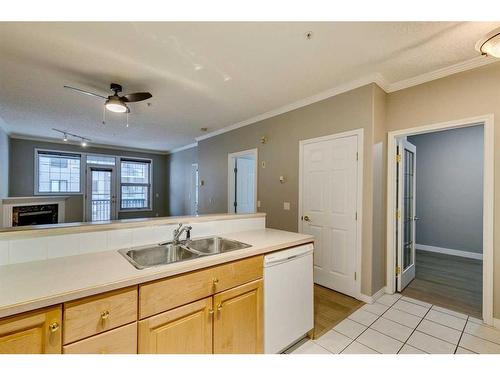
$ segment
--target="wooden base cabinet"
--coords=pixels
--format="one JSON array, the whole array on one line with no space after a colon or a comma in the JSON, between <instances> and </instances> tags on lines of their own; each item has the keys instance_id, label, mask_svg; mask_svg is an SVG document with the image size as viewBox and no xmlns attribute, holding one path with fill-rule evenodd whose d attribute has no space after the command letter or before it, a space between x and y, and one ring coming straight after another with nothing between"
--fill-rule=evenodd
<instances>
[{"instance_id":1,"label":"wooden base cabinet","mask_svg":"<svg viewBox=\"0 0 500 375\"><path fill-rule=\"evenodd\" d=\"M214 316L214 329L213 352L216 354L257 354L263 352L263 286L262 279L260 279L220 293L214 296L215 315Z\"/></svg>"},{"instance_id":2,"label":"wooden base cabinet","mask_svg":"<svg viewBox=\"0 0 500 375\"><path fill-rule=\"evenodd\" d=\"M62 349L61 330L61 325L62 311L61 306L54 307L35 311L0 320L0 354L60 354Z\"/></svg>"},{"instance_id":3,"label":"wooden base cabinet","mask_svg":"<svg viewBox=\"0 0 500 375\"><path fill-rule=\"evenodd\" d=\"M143 320L139 322L139 353L158 354L246 354L263 353L263 300L262 296L263 290L262 278L228 290L215 295L168 311Z\"/></svg>"},{"instance_id":4,"label":"wooden base cabinet","mask_svg":"<svg viewBox=\"0 0 500 375\"><path fill-rule=\"evenodd\" d=\"M212 302L212 298L210 297L179 307L143 320L139 322L139 353L146 354L207 354L212 353L212 336L213 324L212 317L213 313Z\"/></svg>"}]
</instances>

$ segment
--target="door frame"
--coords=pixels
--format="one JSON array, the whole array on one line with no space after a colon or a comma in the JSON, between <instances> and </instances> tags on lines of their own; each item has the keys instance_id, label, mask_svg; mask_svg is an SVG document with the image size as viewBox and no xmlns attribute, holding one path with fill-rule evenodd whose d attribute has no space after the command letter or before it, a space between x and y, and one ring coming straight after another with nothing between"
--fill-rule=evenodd
<instances>
[{"instance_id":1,"label":"door frame","mask_svg":"<svg viewBox=\"0 0 500 375\"><path fill-rule=\"evenodd\" d=\"M85 172L84 197L83 201L84 203L84 216L85 220L91 218L91 209L90 205L92 200L90 196L88 196L92 194L92 175L91 177L92 170L105 171L111 171L111 208L110 213L111 217L109 221L118 219L118 214L119 210L118 206L119 202L117 191L118 191L117 182L117 171L116 166L108 165L91 164L87 164Z\"/></svg>"},{"instance_id":2,"label":"door frame","mask_svg":"<svg viewBox=\"0 0 500 375\"><path fill-rule=\"evenodd\" d=\"M196 204L196 211L194 214L191 212L191 215L198 215L199 213L199 167L198 163L193 163L191 164L190 183L190 209L191 211L193 197L192 195L193 191L193 186L195 189L195 193L197 197ZM192 183L193 175L193 168L195 168L196 166L196 172L198 175L196 179L196 180L194 187Z\"/></svg>"},{"instance_id":3,"label":"door frame","mask_svg":"<svg viewBox=\"0 0 500 375\"><path fill-rule=\"evenodd\" d=\"M231 192L234 192L234 181L231 177L233 176L233 172L232 159L236 158L241 156L250 155L254 156L255 162L255 168L254 191L254 211L257 212L257 197L258 175L258 148L253 149L245 150L228 154L227 185L227 200L228 204L227 209L228 213L234 214L234 208L233 204L234 202Z\"/></svg>"},{"instance_id":4,"label":"door frame","mask_svg":"<svg viewBox=\"0 0 500 375\"><path fill-rule=\"evenodd\" d=\"M483 320L487 325L493 325L493 287L494 219L494 114L486 114L486 115L432 124L388 132L387 183L387 231L386 236L387 240L386 265L386 293L392 294L396 291L395 275L396 259L395 255L396 247L396 222L395 211L396 189L395 182L397 165L396 160L396 141L399 137L467 127L482 124L484 129L483 140L484 144L483 179L483 300L482 304Z\"/></svg>"},{"instance_id":5,"label":"door frame","mask_svg":"<svg viewBox=\"0 0 500 375\"><path fill-rule=\"evenodd\" d=\"M362 231L363 213L362 209L363 205L363 180L364 142L364 129L361 128L350 131L342 132L320 137L299 141L299 193L298 216L298 228L300 233L303 233L303 223L302 219L303 213L302 205L303 201L302 195L303 191L302 181L303 169L303 149L305 145L318 142L354 136L357 136L358 163L357 174L357 181L356 210L357 214L356 227L355 266L356 271L355 288L356 293L353 297L362 300L363 298L361 291L362 280L363 276L361 271L362 255Z\"/></svg>"}]
</instances>

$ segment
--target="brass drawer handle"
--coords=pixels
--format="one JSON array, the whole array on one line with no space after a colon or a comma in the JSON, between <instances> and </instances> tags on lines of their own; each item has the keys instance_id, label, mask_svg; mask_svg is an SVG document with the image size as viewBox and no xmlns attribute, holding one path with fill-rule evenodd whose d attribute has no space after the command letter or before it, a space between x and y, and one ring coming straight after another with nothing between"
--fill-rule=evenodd
<instances>
[{"instance_id":1,"label":"brass drawer handle","mask_svg":"<svg viewBox=\"0 0 500 375\"><path fill-rule=\"evenodd\" d=\"M219 283L219 279L217 278L213 278L212 281L213 285L215 286Z\"/></svg>"},{"instance_id":2,"label":"brass drawer handle","mask_svg":"<svg viewBox=\"0 0 500 375\"><path fill-rule=\"evenodd\" d=\"M213 315L214 313L214 311L211 307L208 311L209 315Z\"/></svg>"},{"instance_id":3,"label":"brass drawer handle","mask_svg":"<svg viewBox=\"0 0 500 375\"><path fill-rule=\"evenodd\" d=\"M58 322L54 322L50 324L49 327L50 332L53 333L57 332L59 330L60 326Z\"/></svg>"},{"instance_id":4,"label":"brass drawer handle","mask_svg":"<svg viewBox=\"0 0 500 375\"><path fill-rule=\"evenodd\" d=\"M106 310L102 312L100 317L103 322L107 320L109 318L110 314L108 310Z\"/></svg>"}]
</instances>

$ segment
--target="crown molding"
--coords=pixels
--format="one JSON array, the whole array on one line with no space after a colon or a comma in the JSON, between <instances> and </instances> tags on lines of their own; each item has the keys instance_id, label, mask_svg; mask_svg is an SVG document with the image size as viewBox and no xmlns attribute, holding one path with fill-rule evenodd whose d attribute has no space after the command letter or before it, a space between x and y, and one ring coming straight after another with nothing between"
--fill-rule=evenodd
<instances>
[{"instance_id":1,"label":"crown molding","mask_svg":"<svg viewBox=\"0 0 500 375\"><path fill-rule=\"evenodd\" d=\"M500 59L489 56L478 56L471 59L443 68L415 76L411 78L388 84L385 90L388 93L397 91L414 86L418 85L448 76L483 66L500 61Z\"/></svg>"},{"instance_id":2,"label":"crown molding","mask_svg":"<svg viewBox=\"0 0 500 375\"><path fill-rule=\"evenodd\" d=\"M185 146L180 147L169 151L168 154L171 154L182 151L192 148L197 147L198 145L198 143L196 141L195 143L189 144Z\"/></svg>"},{"instance_id":3,"label":"crown molding","mask_svg":"<svg viewBox=\"0 0 500 375\"><path fill-rule=\"evenodd\" d=\"M202 136L195 138L197 142L240 128L281 114L318 102L326 99L355 89L372 83L377 83L383 90L387 83L380 73L375 73L356 80L343 84L309 97L297 101L275 109L237 123L214 131Z\"/></svg>"},{"instance_id":4,"label":"crown molding","mask_svg":"<svg viewBox=\"0 0 500 375\"><path fill-rule=\"evenodd\" d=\"M120 150L141 153L150 154L165 155L169 153L165 151L144 149L122 146L103 144L96 143L89 141L89 145L83 149L89 149L96 148L116 150ZM21 134L13 133L8 134L9 138L14 139L26 140L44 142L60 144L70 144L74 146L80 146L80 142L75 142L71 140L65 142L60 139L45 137L40 137Z\"/></svg>"}]
</instances>

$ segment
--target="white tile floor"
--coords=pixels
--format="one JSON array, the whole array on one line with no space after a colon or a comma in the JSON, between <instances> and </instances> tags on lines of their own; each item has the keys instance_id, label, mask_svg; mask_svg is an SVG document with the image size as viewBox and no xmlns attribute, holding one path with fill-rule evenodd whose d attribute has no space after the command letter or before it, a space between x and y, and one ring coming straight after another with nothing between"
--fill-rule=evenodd
<instances>
[{"instance_id":1,"label":"white tile floor","mask_svg":"<svg viewBox=\"0 0 500 375\"><path fill-rule=\"evenodd\" d=\"M482 324L480 320L466 315L403 296L399 294L381 296L375 303L365 305L338 324L330 331L314 341L308 340L301 343L290 349L287 353L296 354L421 354L429 353L451 354L500 353L500 330Z\"/></svg>"}]
</instances>

